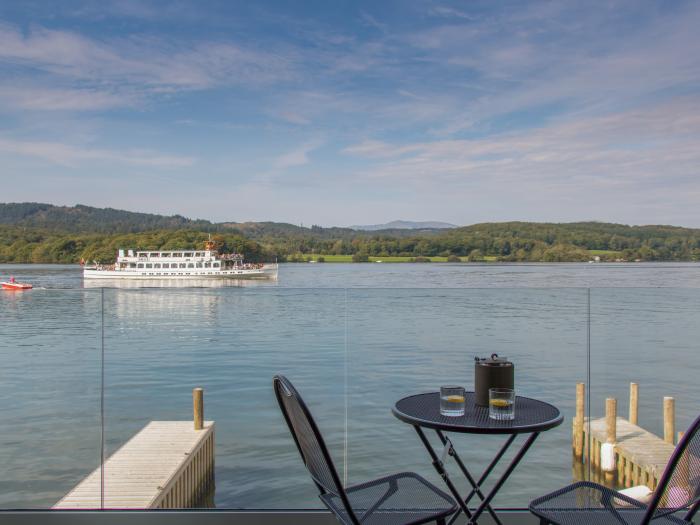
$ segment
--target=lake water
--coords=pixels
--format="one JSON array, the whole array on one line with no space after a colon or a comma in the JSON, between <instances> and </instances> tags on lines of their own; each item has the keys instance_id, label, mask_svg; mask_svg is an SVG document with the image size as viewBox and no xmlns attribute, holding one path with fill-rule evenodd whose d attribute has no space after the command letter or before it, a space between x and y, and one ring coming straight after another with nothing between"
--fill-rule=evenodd
<instances>
[{"instance_id":1,"label":"lake water","mask_svg":"<svg viewBox=\"0 0 700 525\"><path fill-rule=\"evenodd\" d=\"M603 415L605 397L618 397L621 415L625 416L629 381L640 383L640 425L661 434L662 396L676 396L678 431L684 428L700 411L697 372L700 361L700 264L559 264L555 265L377 264L281 264L278 282L255 282L240 286L188 288L83 288L79 267L51 265L0 265L0 275L30 281L38 288L29 292L0 294L0 399L4 399L0 432L0 508L38 508L50 506L100 463L100 424L104 423L107 452L112 452L149 421L191 418L191 388L204 387L206 419L216 420L216 506L236 508L291 508L320 507L315 492L274 401L270 380L275 373L286 373L305 397L329 443L341 476L350 484L398 470L414 470L439 483L414 431L391 415L390 408L399 397L453 383L473 387L473 357L497 352L515 362L517 392L554 403L567 417L563 425L542 435L498 497L498 506L525 506L530 499L572 480L571 433L575 383L586 380L591 396L591 414ZM495 437L454 436L455 446L476 472L483 468L503 441ZM104 386L104 421L100 417L100 392ZM105 383L99 382L104 349Z\"/></svg>"}]
</instances>

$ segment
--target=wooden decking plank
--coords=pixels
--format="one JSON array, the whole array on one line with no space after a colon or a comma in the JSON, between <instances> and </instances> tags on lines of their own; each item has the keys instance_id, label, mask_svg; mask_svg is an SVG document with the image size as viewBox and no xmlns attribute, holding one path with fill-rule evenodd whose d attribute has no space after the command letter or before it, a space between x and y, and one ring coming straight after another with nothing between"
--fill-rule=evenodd
<instances>
[{"instance_id":1,"label":"wooden decking plank","mask_svg":"<svg viewBox=\"0 0 700 525\"><path fill-rule=\"evenodd\" d=\"M658 436L634 424L623 418L617 417L617 440L615 446L616 452L639 467L657 476L662 473L675 449L674 445L667 443ZM584 430L587 434L590 430L590 437L602 443L606 441L607 435L605 418L591 420L585 420Z\"/></svg>"},{"instance_id":2,"label":"wooden decking plank","mask_svg":"<svg viewBox=\"0 0 700 525\"><path fill-rule=\"evenodd\" d=\"M103 502L105 507L116 508L147 508L162 500L163 495L176 483L208 439L214 435L214 422L205 422L203 430L194 430L192 421L154 421L149 423L110 456L105 462L103 471L98 467L56 504L53 508L100 508ZM194 495L184 494L178 489L177 500L182 504ZM213 465L213 450L208 450L208 461ZM186 485L193 491L198 488L190 480ZM212 469L210 465L204 469L196 468L197 473ZM196 483L203 482L202 474L196 476Z\"/></svg>"}]
</instances>

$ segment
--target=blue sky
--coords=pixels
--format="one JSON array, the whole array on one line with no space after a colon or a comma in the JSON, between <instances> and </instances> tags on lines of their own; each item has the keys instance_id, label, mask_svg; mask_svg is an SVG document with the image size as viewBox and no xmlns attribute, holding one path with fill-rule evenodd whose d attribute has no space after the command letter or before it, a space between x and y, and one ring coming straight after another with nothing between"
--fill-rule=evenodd
<instances>
[{"instance_id":1,"label":"blue sky","mask_svg":"<svg viewBox=\"0 0 700 525\"><path fill-rule=\"evenodd\" d=\"M70 205L78 203L219 220L267 220L326 225L378 223L395 219L448 221L457 224L509 220L560 221L599 220L639 224L700 225L700 3L671 1L549 2L436 1L330 2L134 2L28 2L0 2L0 201L36 201Z\"/></svg>"}]
</instances>

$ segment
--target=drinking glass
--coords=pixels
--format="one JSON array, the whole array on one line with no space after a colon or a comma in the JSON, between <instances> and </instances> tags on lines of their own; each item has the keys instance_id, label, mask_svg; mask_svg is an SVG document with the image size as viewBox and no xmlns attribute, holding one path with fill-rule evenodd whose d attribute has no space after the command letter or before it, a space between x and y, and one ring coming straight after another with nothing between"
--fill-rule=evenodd
<instances>
[{"instance_id":1,"label":"drinking glass","mask_svg":"<svg viewBox=\"0 0 700 525\"><path fill-rule=\"evenodd\" d=\"M463 387L455 386L442 386L440 389L440 411L441 415L450 417L463 416L465 413L465 390Z\"/></svg>"},{"instance_id":2,"label":"drinking glass","mask_svg":"<svg viewBox=\"0 0 700 525\"><path fill-rule=\"evenodd\" d=\"M496 420L513 420L514 416L515 394L514 390L505 388L491 388L489 391L489 418Z\"/></svg>"}]
</instances>

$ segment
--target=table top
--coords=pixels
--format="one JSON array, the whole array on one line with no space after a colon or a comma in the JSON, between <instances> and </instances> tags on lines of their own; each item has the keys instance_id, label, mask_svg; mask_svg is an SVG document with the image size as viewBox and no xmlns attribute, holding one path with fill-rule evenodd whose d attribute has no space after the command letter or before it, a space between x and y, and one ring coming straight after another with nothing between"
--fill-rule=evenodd
<instances>
[{"instance_id":1,"label":"table top","mask_svg":"<svg viewBox=\"0 0 700 525\"><path fill-rule=\"evenodd\" d=\"M408 396L398 401L392 410L393 414L399 419L407 423L423 427L452 432L483 434L509 434L528 433L545 431L560 425L563 421L563 417L558 409L549 403L526 397L516 396L515 405L515 419L507 421L501 421L490 419L488 415L488 408L475 405L475 393L466 391L465 408L465 414L461 416L444 416L439 413L440 397L439 391Z\"/></svg>"}]
</instances>

